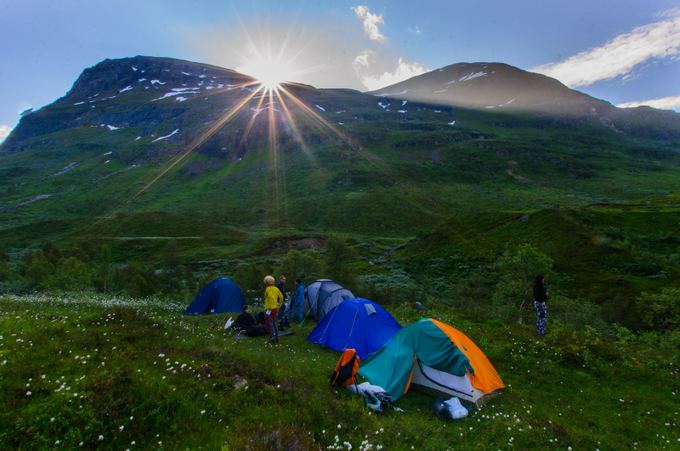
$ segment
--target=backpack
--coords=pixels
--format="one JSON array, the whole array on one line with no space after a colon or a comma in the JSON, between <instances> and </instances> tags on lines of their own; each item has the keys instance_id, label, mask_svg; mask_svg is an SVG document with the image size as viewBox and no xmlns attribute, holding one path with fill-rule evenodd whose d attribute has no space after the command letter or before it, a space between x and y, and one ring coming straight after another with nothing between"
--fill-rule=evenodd
<instances>
[{"instance_id":1,"label":"backpack","mask_svg":"<svg viewBox=\"0 0 680 451\"><path fill-rule=\"evenodd\" d=\"M350 385L355 384L356 380L355 376L359 368L360 359L355 349L351 348L343 351L339 360L331 376L329 381L332 386L343 387Z\"/></svg>"}]
</instances>

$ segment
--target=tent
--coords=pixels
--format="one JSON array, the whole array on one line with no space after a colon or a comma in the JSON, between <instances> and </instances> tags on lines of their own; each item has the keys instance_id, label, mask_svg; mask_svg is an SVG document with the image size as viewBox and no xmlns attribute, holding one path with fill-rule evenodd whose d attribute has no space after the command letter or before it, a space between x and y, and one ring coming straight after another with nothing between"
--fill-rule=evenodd
<instances>
[{"instance_id":1,"label":"tent","mask_svg":"<svg viewBox=\"0 0 680 451\"><path fill-rule=\"evenodd\" d=\"M359 374L367 378L372 384L383 387L394 401L405 394L412 383L443 396L455 396L463 400L479 404L486 397L503 388L504 384L497 372L482 351L466 336L455 328L433 319L423 319L402 329L384 346L360 367Z\"/></svg>"},{"instance_id":2,"label":"tent","mask_svg":"<svg viewBox=\"0 0 680 451\"><path fill-rule=\"evenodd\" d=\"M336 282L328 279L320 279L309 284L305 289L305 303L303 309L304 314L311 313L316 320L320 320L335 306L348 299L354 298L352 292L346 289Z\"/></svg>"},{"instance_id":3,"label":"tent","mask_svg":"<svg viewBox=\"0 0 680 451\"><path fill-rule=\"evenodd\" d=\"M341 352L348 348L354 348L362 361L378 350L387 342L401 329L400 325L384 308L370 300L361 298L352 298L340 303L324 316L307 338L310 341L332 349Z\"/></svg>"},{"instance_id":4,"label":"tent","mask_svg":"<svg viewBox=\"0 0 680 451\"><path fill-rule=\"evenodd\" d=\"M204 286L196 297L184 312L187 315L230 312L241 312L242 308L246 303L245 297L239 286L231 280L226 278L219 278Z\"/></svg>"}]
</instances>

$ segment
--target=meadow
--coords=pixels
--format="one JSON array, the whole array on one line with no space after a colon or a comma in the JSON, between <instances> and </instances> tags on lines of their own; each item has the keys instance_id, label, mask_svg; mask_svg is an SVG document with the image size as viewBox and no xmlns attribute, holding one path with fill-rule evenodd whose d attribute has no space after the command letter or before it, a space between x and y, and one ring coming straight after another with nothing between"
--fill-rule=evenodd
<instances>
[{"instance_id":1,"label":"meadow","mask_svg":"<svg viewBox=\"0 0 680 451\"><path fill-rule=\"evenodd\" d=\"M497 368L507 386L502 394L460 421L446 422L435 417L432 397L413 390L396 403L397 408L378 415L365 408L362 398L330 387L327 378L339 355L304 340L314 322L292 327L295 333L272 347L264 338L236 340L222 327L227 316L183 317L184 303L157 298L138 299L82 293L78 295L7 295L0 298L0 444L1 448L201 449L584 449L671 449L678 445L678 361L675 347L652 338L621 332L619 336L604 337L592 328L577 333L553 321L548 336L537 338L530 327L496 321L482 321L449 308L433 306L422 314L405 302L388 308L403 325L423 315L436 318L458 327L478 343Z\"/></svg>"}]
</instances>

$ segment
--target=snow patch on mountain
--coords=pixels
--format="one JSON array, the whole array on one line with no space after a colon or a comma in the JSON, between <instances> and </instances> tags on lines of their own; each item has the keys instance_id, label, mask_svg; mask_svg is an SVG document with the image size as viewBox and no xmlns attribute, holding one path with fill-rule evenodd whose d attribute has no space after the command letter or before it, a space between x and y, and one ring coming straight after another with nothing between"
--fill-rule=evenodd
<instances>
[{"instance_id":1,"label":"snow patch on mountain","mask_svg":"<svg viewBox=\"0 0 680 451\"><path fill-rule=\"evenodd\" d=\"M100 127L105 127L109 129L111 131L117 130L122 128L123 127L119 127L107 124L100 124Z\"/></svg>"},{"instance_id":2,"label":"snow patch on mountain","mask_svg":"<svg viewBox=\"0 0 680 451\"><path fill-rule=\"evenodd\" d=\"M119 90L119 93L121 93L132 90L133 88L133 87L129 85L127 86L126 87Z\"/></svg>"},{"instance_id":3,"label":"snow patch on mountain","mask_svg":"<svg viewBox=\"0 0 680 451\"><path fill-rule=\"evenodd\" d=\"M179 133L179 129L175 129L174 131L169 134L164 136L159 137L153 140L152 143L158 141L167 139L178 133Z\"/></svg>"},{"instance_id":4,"label":"snow patch on mountain","mask_svg":"<svg viewBox=\"0 0 680 451\"><path fill-rule=\"evenodd\" d=\"M487 75L487 72L483 71L478 71L480 72L474 72L464 76L459 79L459 81L469 81L476 78L482 77Z\"/></svg>"},{"instance_id":5,"label":"snow patch on mountain","mask_svg":"<svg viewBox=\"0 0 680 451\"><path fill-rule=\"evenodd\" d=\"M326 111L325 108L319 105L315 104L315 107L321 111L325 111L324 112Z\"/></svg>"},{"instance_id":6,"label":"snow patch on mountain","mask_svg":"<svg viewBox=\"0 0 680 451\"><path fill-rule=\"evenodd\" d=\"M150 82L153 85L159 84L160 85L165 85L166 83L167 82L163 82L157 79L150 80Z\"/></svg>"},{"instance_id":7,"label":"snow patch on mountain","mask_svg":"<svg viewBox=\"0 0 680 451\"><path fill-rule=\"evenodd\" d=\"M183 96L187 94L198 94L201 92L199 91L186 91L182 90L176 91L175 90L166 93L162 96L151 100L154 101L161 100L169 97L178 96ZM175 88L178 89L182 89L180 88Z\"/></svg>"}]
</instances>

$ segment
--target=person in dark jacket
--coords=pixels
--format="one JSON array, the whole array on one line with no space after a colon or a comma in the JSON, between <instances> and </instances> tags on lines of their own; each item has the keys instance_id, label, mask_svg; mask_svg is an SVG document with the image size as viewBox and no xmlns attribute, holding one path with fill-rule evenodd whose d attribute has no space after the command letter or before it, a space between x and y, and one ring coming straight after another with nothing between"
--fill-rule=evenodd
<instances>
[{"instance_id":1,"label":"person in dark jacket","mask_svg":"<svg viewBox=\"0 0 680 451\"><path fill-rule=\"evenodd\" d=\"M545 284L545 280L544 275L540 274L535 277L533 288L534 305L537 317L536 326L536 333L539 335L545 335L546 331L546 326L548 319L548 309L547 305L548 297L548 293Z\"/></svg>"},{"instance_id":2,"label":"person in dark jacket","mask_svg":"<svg viewBox=\"0 0 680 451\"><path fill-rule=\"evenodd\" d=\"M248 305L244 305L242 309L242 313L238 316L234 324L233 328L240 330L247 330L251 326L255 326L256 322L255 318L250 311Z\"/></svg>"},{"instance_id":3,"label":"person in dark jacket","mask_svg":"<svg viewBox=\"0 0 680 451\"><path fill-rule=\"evenodd\" d=\"M277 286L283 295L284 299L284 302L281 309L279 319L279 330L285 330L285 327L290 327L290 304L288 301L288 295L286 291L286 279L285 275L280 275L279 280Z\"/></svg>"}]
</instances>

